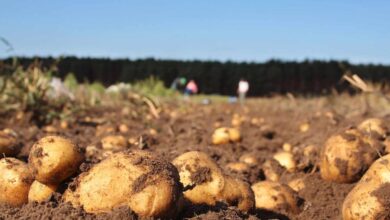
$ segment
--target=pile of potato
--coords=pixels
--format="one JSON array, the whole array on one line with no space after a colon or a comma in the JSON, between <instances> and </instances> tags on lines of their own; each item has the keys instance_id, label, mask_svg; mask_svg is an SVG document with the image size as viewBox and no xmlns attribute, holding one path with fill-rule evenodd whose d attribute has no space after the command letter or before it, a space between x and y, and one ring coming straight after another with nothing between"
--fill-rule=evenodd
<instances>
[{"instance_id":1,"label":"pile of potato","mask_svg":"<svg viewBox=\"0 0 390 220\"><path fill-rule=\"evenodd\" d=\"M388 153L388 129L383 121L377 118L371 118L364 121L355 128L348 129L342 133L331 136L326 142L321 153L320 168L321 175L323 179L340 183L352 183L358 181L355 186L345 199L342 208L342 215L344 220L371 219L386 219L390 214L390 155L381 156Z\"/></svg>"},{"instance_id":2,"label":"pile of potato","mask_svg":"<svg viewBox=\"0 0 390 220\"><path fill-rule=\"evenodd\" d=\"M176 218L184 207L192 205L202 205L215 206L222 203L228 206L235 206L243 212L250 212L255 209L276 212L300 213L302 199L297 195L305 186L304 178L293 179L285 184L279 182L281 172L295 172L301 169L295 157L298 152L309 158L315 147L307 146L300 153L292 145L285 143L282 149L261 163L251 154L241 155L238 161L227 164L227 170L239 172L249 172L251 168L262 166L266 180L250 184L227 173L208 155L199 151L190 151L178 156L170 162L160 158L152 153L142 150L129 150L131 143L122 135L111 135L102 137L99 148L89 145L84 153L77 145L67 138L56 136L48 136L41 139L32 146L27 163L12 157L18 153L20 147L14 132L4 129L0 134L0 153L6 156L0 160L0 203L12 206L20 206L29 202L37 202L48 201L61 185L68 186L61 198L75 207L82 207L87 213L100 213L109 212L117 207L126 206L142 217L169 218ZM355 128L350 128L329 138L323 146L318 164L321 176L325 180L340 183L358 182L345 199L342 209L343 220L360 219L380 219L390 215L390 155L383 156L390 148L388 137L388 129L381 119L374 118L365 120ZM237 128L222 127L215 130L212 136L212 143L216 145L240 141L242 137ZM86 156L97 153L107 153L87 171L76 176ZM126 128L121 128L126 132Z\"/></svg>"},{"instance_id":3,"label":"pile of potato","mask_svg":"<svg viewBox=\"0 0 390 220\"><path fill-rule=\"evenodd\" d=\"M29 155L28 164L15 158L7 157L0 160L0 173L3 173L0 177L0 203L7 204L13 206L19 206L30 201L45 201L55 192L59 184L76 173L83 160L83 154L77 146L69 140L61 137L53 136L48 136L43 138L33 145Z\"/></svg>"}]
</instances>

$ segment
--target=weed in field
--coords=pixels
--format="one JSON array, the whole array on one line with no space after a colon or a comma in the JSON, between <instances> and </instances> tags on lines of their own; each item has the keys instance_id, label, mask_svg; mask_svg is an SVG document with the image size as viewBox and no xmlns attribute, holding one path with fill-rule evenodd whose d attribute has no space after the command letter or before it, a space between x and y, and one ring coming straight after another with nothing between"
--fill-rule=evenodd
<instances>
[{"instance_id":1,"label":"weed in field","mask_svg":"<svg viewBox=\"0 0 390 220\"><path fill-rule=\"evenodd\" d=\"M65 97L50 96L52 89L50 82L53 71L52 69L44 70L37 64L33 64L27 68L15 65L8 68L13 70L11 71L0 78L2 87L0 95L0 102L2 107L1 112L16 111L31 112L31 119L35 121L39 124L47 123L51 121L55 118L59 117L68 99Z\"/></svg>"}]
</instances>

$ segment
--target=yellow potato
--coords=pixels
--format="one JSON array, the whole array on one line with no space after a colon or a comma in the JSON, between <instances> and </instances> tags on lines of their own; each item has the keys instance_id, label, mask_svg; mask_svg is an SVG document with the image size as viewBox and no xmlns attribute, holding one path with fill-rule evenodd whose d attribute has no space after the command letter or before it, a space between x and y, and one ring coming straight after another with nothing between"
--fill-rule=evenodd
<instances>
[{"instance_id":1,"label":"yellow potato","mask_svg":"<svg viewBox=\"0 0 390 220\"><path fill-rule=\"evenodd\" d=\"M341 134L331 136L326 142L321 153L320 165L321 177L326 180L341 183L350 183L359 180L360 178L372 163L378 158L380 153L384 150L384 146L374 139L367 136L355 129L350 129Z\"/></svg>"},{"instance_id":2,"label":"yellow potato","mask_svg":"<svg viewBox=\"0 0 390 220\"><path fill-rule=\"evenodd\" d=\"M173 218L181 206L182 199L181 189L179 185L179 176L175 167L171 164L145 151L133 151L131 152L122 152L116 153L99 163L95 165L87 172L80 175L77 179L75 188L69 187L64 194L64 200L77 207L82 206L86 212L93 213L97 213L108 212L117 207L123 206L127 206L139 215L143 217L168 218Z\"/></svg>"},{"instance_id":3,"label":"yellow potato","mask_svg":"<svg viewBox=\"0 0 390 220\"><path fill-rule=\"evenodd\" d=\"M233 127L238 127L242 124L243 120L243 119L240 115L236 114L234 114L232 118L231 123Z\"/></svg>"},{"instance_id":4,"label":"yellow potato","mask_svg":"<svg viewBox=\"0 0 390 220\"><path fill-rule=\"evenodd\" d=\"M295 191L298 192L305 188L305 185L304 178L297 178L295 179L294 179L288 182L287 185Z\"/></svg>"},{"instance_id":5,"label":"yellow potato","mask_svg":"<svg viewBox=\"0 0 390 220\"><path fill-rule=\"evenodd\" d=\"M224 188L219 196L220 200L225 202L228 204L235 205L242 211L247 212L253 209L255 205L255 200L254 193L251 188L249 184L246 183L241 180L233 178L229 176L225 176L224 187Z\"/></svg>"},{"instance_id":6,"label":"yellow potato","mask_svg":"<svg viewBox=\"0 0 390 220\"><path fill-rule=\"evenodd\" d=\"M273 156L273 160L274 159L279 162L280 165L284 167L289 171L294 171L296 167L296 162L292 153L284 151L282 151L277 153Z\"/></svg>"},{"instance_id":7,"label":"yellow potato","mask_svg":"<svg viewBox=\"0 0 390 220\"><path fill-rule=\"evenodd\" d=\"M304 123L300 125L299 128L300 132L304 133L308 131L310 129L310 125L308 123Z\"/></svg>"},{"instance_id":8,"label":"yellow potato","mask_svg":"<svg viewBox=\"0 0 390 220\"><path fill-rule=\"evenodd\" d=\"M296 192L288 186L286 185L271 181L261 181L252 185L252 189L255 195L256 208L271 211L277 212L281 210L294 213L298 213L301 211L299 207L299 198Z\"/></svg>"},{"instance_id":9,"label":"yellow potato","mask_svg":"<svg viewBox=\"0 0 390 220\"><path fill-rule=\"evenodd\" d=\"M368 133L375 132L381 136L384 137L386 136L388 129L383 121L384 120L382 120L378 118L370 118L365 120L359 124L358 129L359 129Z\"/></svg>"},{"instance_id":10,"label":"yellow potato","mask_svg":"<svg viewBox=\"0 0 390 220\"><path fill-rule=\"evenodd\" d=\"M212 144L217 145L225 144L229 143L230 139L229 132L228 133L228 128L223 127L215 130L212 136Z\"/></svg>"},{"instance_id":11,"label":"yellow potato","mask_svg":"<svg viewBox=\"0 0 390 220\"><path fill-rule=\"evenodd\" d=\"M228 131L229 136L229 140L232 142L239 142L241 140L241 136L240 131L236 128L229 128Z\"/></svg>"},{"instance_id":12,"label":"yellow potato","mask_svg":"<svg viewBox=\"0 0 390 220\"><path fill-rule=\"evenodd\" d=\"M233 171L240 172L248 172L250 170L250 166L247 164L243 162L231 162L233 163L229 163L226 165L228 169Z\"/></svg>"},{"instance_id":13,"label":"yellow potato","mask_svg":"<svg viewBox=\"0 0 390 220\"><path fill-rule=\"evenodd\" d=\"M292 145L288 143L284 143L282 147L283 149L283 151L290 152L292 151Z\"/></svg>"},{"instance_id":14,"label":"yellow potato","mask_svg":"<svg viewBox=\"0 0 390 220\"><path fill-rule=\"evenodd\" d=\"M16 135L11 131L7 132L8 129L4 129L6 130L0 131L0 156L4 155L7 156L12 156L17 154L19 150L19 147L17 141Z\"/></svg>"},{"instance_id":15,"label":"yellow potato","mask_svg":"<svg viewBox=\"0 0 390 220\"><path fill-rule=\"evenodd\" d=\"M14 158L2 158L0 161L0 203L9 205L14 206L20 206L28 202L28 193L31 185L33 181L33 177L28 168L27 164L21 161Z\"/></svg>"},{"instance_id":16,"label":"yellow potato","mask_svg":"<svg viewBox=\"0 0 390 220\"><path fill-rule=\"evenodd\" d=\"M105 150L110 150L114 151L125 150L127 147L127 143L128 145L126 138L125 138L121 135L110 135L105 137L101 140L102 148Z\"/></svg>"},{"instance_id":17,"label":"yellow potato","mask_svg":"<svg viewBox=\"0 0 390 220\"><path fill-rule=\"evenodd\" d=\"M274 181L279 181L282 170L283 169L277 161L273 160L268 160L266 161L265 161L262 167L262 169L267 180Z\"/></svg>"},{"instance_id":18,"label":"yellow potato","mask_svg":"<svg viewBox=\"0 0 390 220\"><path fill-rule=\"evenodd\" d=\"M255 166L258 165L258 160L253 155L249 154L246 154L242 155L239 159L239 161L247 164L251 166Z\"/></svg>"},{"instance_id":19,"label":"yellow potato","mask_svg":"<svg viewBox=\"0 0 390 220\"><path fill-rule=\"evenodd\" d=\"M118 128L121 133L125 133L129 131L129 129L127 125L125 124L121 124Z\"/></svg>"},{"instance_id":20,"label":"yellow potato","mask_svg":"<svg viewBox=\"0 0 390 220\"><path fill-rule=\"evenodd\" d=\"M342 210L343 220L350 220L365 219L367 220L386 219L390 214L390 204L388 199L390 195L390 155L387 155L374 162L361 179L349 193L343 203Z\"/></svg>"},{"instance_id":21,"label":"yellow potato","mask_svg":"<svg viewBox=\"0 0 390 220\"><path fill-rule=\"evenodd\" d=\"M221 169L218 166L209 156L202 152L196 151L192 151L183 154L174 159L172 163L176 166L179 172L180 177L180 181L185 188L191 188L184 192L184 196L194 204L200 204L215 205L217 201L217 197L224 188L224 184L225 179Z\"/></svg>"},{"instance_id":22,"label":"yellow potato","mask_svg":"<svg viewBox=\"0 0 390 220\"><path fill-rule=\"evenodd\" d=\"M232 128L222 127L215 130L212 136L212 143L215 145L226 144L230 142L238 142L241 140L241 136L240 131L236 128Z\"/></svg>"},{"instance_id":23,"label":"yellow potato","mask_svg":"<svg viewBox=\"0 0 390 220\"><path fill-rule=\"evenodd\" d=\"M41 139L32 146L29 156L29 165L35 177L35 179L42 183L47 184L54 184L59 183L76 173L78 169L84 158L84 156L79 149L73 142L68 139L62 137L56 136L48 136Z\"/></svg>"},{"instance_id":24,"label":"yellow potato","mask_svg":"<svg viewBox=\"0 0 390 220\"><path fill-rule=\"evenodd\" d=\"M40 182L35 180L32 184L29 191L28 196L28 201L31 202L40 202L47 201L53 194L57 189L58 186L56 185L51 185L53 184L48 185L41 183Z\"/></svg>"},{"instance_id":25,"label":"yellow potato","mask_svg":"<svg viewBox=\"0 0 390 220\"><path fill-rule=\"evenodd\" d=\"M248 184L240 180L224 175L218 166L209 156L204 153L195 151L185 153L174 159L173 164L178 168L181 182L187 190L183 193L186 199L195 204L204 204L213 206L220 202L236 206L241 210L246 212L252 209L254 205L254 198L253 193Z\"/></svg>"}]
</instances>

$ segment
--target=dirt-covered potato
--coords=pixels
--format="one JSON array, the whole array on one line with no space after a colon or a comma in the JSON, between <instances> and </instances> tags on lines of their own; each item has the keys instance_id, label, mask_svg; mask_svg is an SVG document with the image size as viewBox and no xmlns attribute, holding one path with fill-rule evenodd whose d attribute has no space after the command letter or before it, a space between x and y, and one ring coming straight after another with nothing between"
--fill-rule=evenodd
<instances>
[{"instance_id":1,"label":"dirt-covered potato","mask_svg":"<svg viewBox=\"0 0 390 220\"><path fill-rule=\"evenodd\" d=\"M288 143L285 143L282 145L283 151L287 152L291 152L292 150L292 145Z\"/></svg>"},{"instance_id":2,"label":"dirt-covered potato","mask_svg":"<svg viewBox=\"0 0 390 220\"><path fill-rule=\"evenodd\" d=\"M64 194L64 200L71 203L77 207L83 207L86 212L93 213L97 213L108 212L117 207L123 206L127 206L136 213L141 216L147 217L168 218L173 218L180 206L182 196L177 169L171 164L145 151L132 151L130 152L120 152L115 154L95 165L87 172L81 174L76 180L73 186L69 187Z\"/></svg>"},{"instance_id":3,"label":"dirt-covered potato","mask_svg":"<svg viewBox=\"0 0 390 220\"><path fill-rule=\"evenodd\" d=\"M0 132L0 155L13 156L17 154L19 150L16 137L9 132L1 131Z\"/></svg>"},{"instance_id":4,"label":"dirt-covered potato","mask_svg":"<svg viewBox=\"0 0 390 220\"><path fill-rule=\"evenodd\" d=\"M244 120L244 118L238 114L234 114L231 121L231 125L234 127L239 127L242 123Z\"/></svg>"},{"instance_id":5,"label":"dirt-covered potato","mask_svg":"<svg viewBox=\"0 0 390 220\"><path fill-rule=\"evenodd\" d=\"M359 180L360 178L372 163L378 158L380 153L384 150L384 146L375 139L363 134L356 129L350 129L342 133L331 136L326 142L321 153L320 165L321 177L326 180L341 183L350 183Z\"/></svg>"},{"instance_id":6,"label":"dirt-covered potato","mask_svg":"<svg viewBox=\"0 0 390 220\"><path fill-rule=\"evenodd\" d=\"M240 131L236 128L229 128L228 130L229 138L231 142L239 142L241 139L241 135Z\"/></svg>"},{"instance_id":7,"label":"dirt-covered potato","mask_svg":"<svg viewBox=\"0 0 390 220\"><path fill-rule=\"evenodd\" d=\"M18 160L14 158L2 158L0 161L0 204L5 204L13 206L20 206L28 202L28 193L31 185L33 181L33 177L29 170L28 165L22 161Z\"/></svg>"},{"instance_id":8,"label":"dirt-covered potato","mask_svg":"<svg viewBox=\"0 0 390 220\"><path fill-rule=\"evenodd\" d=\"M365 120L358 125L358 129L359 129L365 132L370 133L375 132L379 135L383 137L385 137L388 131L388 129L383 120L378 118L370 118Z\"/></svg>"},{"instance_id":9,"label":"dirt-covered potato","mask_svg":"<svg viewBox=\"0 0 390 220\"><path fill-rule=\"evenodd\" d=\"M300 125L299 128L300 132L304 133L308 131L310 128L310 124L308 123L304 123Z\"/></svg>"},{"instance_id":10,"label":"dirt-covered potato","mask_svg":"<svg viewBox=\"0 0 390 220\"><path fill-rule=\"evenodd\" d=\"M229 143L230 139L229 136L228 129L224 127L220 128L217 128L214 132L212 136L212 144L217 145L225 144Z\"/></svg>"},{"instance_id":11,"label":"dirt-covered potato","mask_svg":"<svg viewBox=\"0 0 390 220\"><path fill-rule=\"evenodd\" d=\"M101 140L102 148L105 150L117 151L121 150L125 150L127 147L128 142L127 142L126 138L121 135L110 135L105 137Z\"/></svg>"},{"instance_id":12,"label":"dirt-covered potato","mask_svg":"<svg viewBox=\"0 0 390 220\"><path fill-rule=\"evenodd\" d=\"M280 165L284 167L289 171L294 171L296 167L296 162L294 158L294 155L290 152L282 151L277 153L273 156L273 160L274 159L279 162Z\"/></svg>"},{"instance_id":13,"label":"dirt-covered potato","mask_svg":"<svg viewBox=\"0 0 390 220\"><path fill-rule=\"evenodd\" d=\"M252 185L252 190L254 191L256 204L256 208L265 210L278 212L279 211L285 211L294 213L298 213L301 211L299 206L300 200L296 192L288 186L277 182L269 181L261 181Z\"/></svg>"},{"instance_id":14,"label":"dirt-covered potato","mask_svg":"<svg viewBox=\"0 0 390 220\"><path fill-rule=\"evenodd\" d=\"M242 162L230 162L232 163L228 163L226 166L228 169L236 172L248 172L250 170L250 166L246 163Z\"/></svg>"},{"instance_id":15,"label":"dirt-covered potato","mask_svg":"<svg viewBox=\"0 0 390 220\"><path fill-rule=\"evenodd\" d=\"M215 205L217 201L216 198L224 188L224 184L225 179L221 169L218 166L208 155L202 152L196 151L192 151L183 154L174 159L172 163L175 165L179 172L180 177L180 181L183 185L185 189L189 189L184 192L184 196L194 204L200 204Z\"/></svg>"},{"instance_id":16,"label":"dirt-covered potato","mask_svg":"<svg viewBox=\"0 0 390 220\"><path fill-rule=\"evenodd\" d=\"M247 164L250 166L254 166L258 165L258 161L257 158L250 154L243 154L239 159L239 161Z\"/></svg>"},{"instance_id":17,"label":"dirt-covered potato","mask_svg":"<svg viewBox=\"0 0 390 220\"><path fill-rule=\"evenodd\" d=\"M343 219L348 220L367 219L365 220L387 219L390 215L390 155L387 155L374 162L361 179L349 193L343 202L342 211Z\"/></svg>"},{"instance_id":18,"label":"dirt-covered potato","mask_svg":"<svg viewBox=\"0 0 390 220\"><path fill-rule=\"evenodd\" d=\"M123 133L127 133L129 131L129 127L125 124L121 124L121 126L120 124L118 128L119 132Z\"/></svg>"},{"instance_id":19,"label":"dirt-covered potato","mask_svg":"<svg viewBox=\"0 0 390 220\"><path fill-rule=\"evenodd\" d=\"M240 132L237 128L233 128L221 127L222 128L217 128L214 132L212 136L212 143L215 145L226 144L230 142L237 142L241 140L241 136Z\"/></svg>"},{"instance_id":20,"label":"dirt-covered potato","mask_svg":"<svg viewBox=\"0 0 390 220\"><path fill-rule=\"evenodd\" d=\"M29 156L29 165L31 169L36 180L42 183L49 184L54 184L59 183L71 176L77 171L84 158L83 154L80 150L73 142L68 139L62 137L56 136L48 136L41 139L32 146Z\"/></svg>"},{"instance_id":21,"label":"dirt-covered potato","mask_svg":"<svg viewBox=\"0 0 390 220\"><path fill-rule=\"evenodd\" d=\"M53 194L57 189L58 186L55 184L56 185L51 184L47 184L39 183L41 182L35 180L32 184L29 191L28 196L28 201L31 202L40 202L47 201Z\"/></svg>"},{"instance_id":22,"label":"dirt-covered potato","mask_svg":"<svg viewBox=\"0 0 390 220\"><path fill-rule=\"evenodd\" d=\"M186 190L185 190L184 195L186 199L195 204L204 204L213 206L220 202L236 206L241 210L246 212L253 208L254 201L253 193L251 190L249 185L242 181L223 174L222 171L214 161L209 156L202 152L192 151L183 154L174 159L173 163L179 171L180 179Z\"/></svg>"},{"instance_id":23,"label":"dirt-covered potato","mask_svg":"<svg viewBox=\"0 0 390 220\"><path fill-rule=\"evenodd\" d=\"M262 168L262 169L267 180L274 181L279 181L281 175L284 171L284 169L277 161L272 159L273 160L268 160L263 163Z\"/></svg>"},{"instance_id":24,"label":"dirt-covered potato","mask_svg":"<svg viewBox=\"0 0 390 220\"><path fill-rule=\"evenodd\" d=\"M292 180L291 180L286 184L295 191L298 192L305 188L305 185L304 178L296 178Z\"/></svg>"},{"instance_id":25,"label":"dirt-covered potato","mask_svg":"<svg viewBox=\"0 0 390 220\"><path fill-rule=\"evenodd\" d=\"M228 204L237 206L241 211L247 212L253 209L255 205L255 200L254 193L251 188L249 184L243 181L229 176L225 176L224 187L222 191L219 196L222 201L227 203Z\"/></svg>"}]
</instances>

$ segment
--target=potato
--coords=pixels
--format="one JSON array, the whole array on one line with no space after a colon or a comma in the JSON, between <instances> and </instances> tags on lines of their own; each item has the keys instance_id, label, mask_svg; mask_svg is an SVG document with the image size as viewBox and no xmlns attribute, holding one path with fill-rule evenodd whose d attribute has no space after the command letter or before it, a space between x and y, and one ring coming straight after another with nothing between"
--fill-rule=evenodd
<instances>
[{"instance_id":1,"label":"potato","mask_svg":"<svg viewBox=\"0 0 390 220\"><path fill-rule=\"evenodd\" d=\"M41 139L32 146L29 156L29 165L31 169L36 180L42 183L47 184L54 184L59 183L76 173L78 169L84 158L84 156L79 149L73 142L68 139L62 137L56 136L48 136Z\"/></svg>"},{"instance_id":2,"label":"potato","mask_svg":"<svg viewBox=\"0 0 390 220\"><path fill-rule=\"evenodd\" d=\"M115 128L113 126L109 125L99 125L96 127L95 136L101 136L105 134L109 134L115 132Z\"/></svg>"},{"instance_id":3,"label":"potato","mask_svg":"<svg viewBox=\"0 0 390 220\"><path fill-rule=\"evenodd\" d=\"M282 147L283 149L283 151L290 152L292 151L292 145L288 143L284 143Z\"/></svg>"},{"instance_id":4,"label":"potato","mask_svg":"<svg viewBox=\"0 0 390 220\"><path fill-rule=\"evenodd\" d=\"M228 128L223 127L215 130L212 136L212 144L217 145L225 144L229 143L230 139L229 135Z\"/></svg>"},{"instance_id":5,"label":"potato","mask_svg":"<svg viewBox=\"0 0 390 220\"><path fill-rule=\"evenodd\" d=\"M231 142L239 142L241 140L241 136L240 131L236 128L229 128L228 130L229 138Z\"/></svg>"},{"instance_id":6,"label":"potato","mask_svg":"<svg viewBox=\"0 0 390 220\"><path fill-rule=\"evenodd\" d=\"M16 137L10 133L3 130L4 131L0 131L0 156L4 155L3 154L7 156L12 156L17 154L19 150L19 149Z\"/></svg>"},{"instance_id":7,"label":"potato","mask_svg":"<svg viewBox=\"0 0 390 220\"><path fill-rule=\"evenodd\" d=\"M350 129L340 134L331 136L326 142L321 153L320 165L321 177L325 180L341 183L350 183L359 180L360 178L372 163L378 158L380 153L383 151L384 147L380 142L363 134L355 129Z\"/></svg>"},{"instance_id":8,"label":"potato","mask_svg":"<svg viewBox=\"0 0 390 220\"><path fill-rule=\"evenodd\" d=\"M368 133L375 132L379 135L383 137L385 137L387 133L388 129L383 121L384 120L382 120L378 118L370 118L365 120L359 124L358 129Z\"/></svg>"},{"instance_id":9,"label":"potato","mask_svg":"<svg viewBox=\"0 0 390 220\"><path fill-rule=\"evenodd\" d=\"M215 130L212 136L212 143L215 145L226 144L230 142L238 142L241 140L241 136L240 131L236 128L232 128L222 127Z\"/></svg>"},{"instance_id":10,"label":"potato","mask_svg":"<svg viewBox=\"0 0 390 220\"><path fill-rule=\"evenodd\" d=\"M108 212L117 207L123 206L127 206L137 214L144 217L169 218L173 218L179 208L182 200L181 187L179 183L179 176L176 168L171 164L145 151L129 151L116 153L99 163L95 165L87 172L81 174L75 181L75 187L69 187L64 194L64 200L76 207L82 206L86 212L93 213L97 213Z\"/></svg>"},{"instance_id":11,"label":"potato","mask_svg":"<svg viewBox=\"0 0 390 220\"><path fill-rule=\"evenodd\" d=\"M68 129L69 127L69 123L66 121L61 121L60 123L60 127L63 129Z\"/></svg>"},{"instance_id":12,"label":"potato","mask_svg":"<svg viewBox=\"0 0 390 220\"><path fill-rule=\"evenodd\" d=\"M31 185L33 181L33 177L28 168L27 164L21 161L14 158L2 158L0 161L0 204L5 204L13 206L20 206L28 202L28 193Z\"/></svg>"},{"instance_id":13,"label":"potato","mask_svg":"<svg viewBox=\"0 0 390 220\"><path fill-rule=\"evenodd\" d=\"M275 181L279 181L281 173L284 171L283 167L275 160L268 160L266 161L265 161L262 167L262 169L267 180Z\"/></svg>"},{"instance_id":14,"label":"potato","mask_svg":"<svg viewBox=\"0 0 390 220\"><path fill-rule=\"evenodd\" d=\"M42 129L44 132L49 133L58 133L58 129L52 125L46 125L48 126L44 126Z\"/></svg>"},{"instance_id":15,"label":"potato","mask_svg":"<svg viewBox=\"0 0 390 220\"><path fill-rule=\"evenodd\" d=\"M217 203L217 197L224 188L224 184L225 178L222 171L214 161L206 154L202 152L196 151L192 151L183 154L174 159L172 163L175 165L179 172L180 177L180 181L185 188L191 188L184 192L184 197L191 201L192 203L197 204L205 204L213 206Z\"/></svg>"},{"instance_id":16,"label":"potato","mask_svg":"<svg viewBox=\"0 0 390 220\"><path fill-rule=\"evenodd\" d=\"M303 151L303 155L306 157L308 157L313 156L317 154L316 149L317 148L313 145L309 145L305 147L304 147Z\"/></svg>"},{"instance_id":17,"label":"potato","mask_svg":"<svg viewBox=\"0 0 390 220\"><path fill-rule=\"evenodd\" d=\"M291 212L296 214L301 211L299 207L299 198L296 192L288 186L286 185L271 181L262 181L252 185L252 190L254 191L256 208L265 210L278 212L282 210L284 211Z\"/></svg>"},{"instance_id":18,"label":"potato","mask_svg":"<svg viewBox=\"0 0 390 220\"><path fill-rule=\"evenodd\" d=\"M225 176L225 179L224 184L225 182L224 188L220 194L219 196L221 201L222 201L228 204L237 206L241 211L247 212L253 209L255 205L255 200L254 193L251 188L250 185L243 181L238 179L233 178L229 176Z\"/></svg>"},{"instance_id":19,"label":"potato","mask_svg":"<svg viewBox=\"0 0 390 220\"><path fill-rule=\"evenodd\" d=\"M249 154L243 154L239 159L239 161L247 164L251 166L254 166L258 165L258 161L253 155Z\"/></svg>"},{"instance_id":20,"label":"potato","mask_svg":"<svg viewBox=\"0 0 390 220\"><path fill-rule=\"evenodd\" d=\"M242 124L243 120L243 118L239 115L235 113L232 118L231 123L232 126L234 127L238 127Z\"/></svg>"},{"instance_id":21,"label":"potato","mask_svg":"<svg viewBox=\"0 0 390 220\"><path fill-rule=\"evenodd\" d=\"M294 179L288 182L287 185L295 191L298 192L305 188L305 185L304 178L297 178L295 179Z\"/></svg>"},{"instance_id":22,"label":"potato","mask_svg":"<svg viewBox=\"0 0 390 220\"><path fill-rule=\"evenodd\" d=\"M117 151L126 149L128 145L126 138L125 138L121 135L110 135L105 137L101 140L102 148L105 150Z\"/></svg>"},{"instance_id":23,"label":"potato","mask_svg":"<svg viewBox=\"0 0 390 220\"><path fill-rule=\"evenodd\" d=\"M233 163L229 163L226 165L228 169L233 171L240 172L248 172L250 170L250 166L247 164L243 162L231 162Z\"/></svg>"},{"instance_id":24,"label":"potato","mask_svg":"<svg viewBox=\"0 0 390 220\"><path fill-rule=\"evenodd\" d=\"M52 185L54 184L47 185L35 180L32 184L29 191L28 196L28 201L31 202L40 202L47 201L53 194L57 189L58 185Z\"/></svg>"},{"instance_id":25,"label":"potato","mask_svg":"<svg viewBox=\"0 0 390 220\"><path fill-rule=\"evenodd\" d=\"M286 168L289 171L294 171L296 167L296 162L292 153L284 151L282 151L277 153L272 157L277 161L278 161L281 166Z\"/></svg>"},{"instance_id":26,"label":"potato","mask_svg":"<svg viewBox=\"0 0 390 220\"><path fill-rule=\"evenodd\" d=\"M264 123L265 119L264 121L264 118L252 118L250 121L251 125L258 126L263 123Z\"/></svg>"},{"instance_id":27,"label":"potato","mask_svg":"<svg viewBox=\"0 0 390 220\"><path fill-rule=\"evenodd\" d=\"M254 197L249 185L242 181L223 174L221 170L218 166L209 156L204 153L196 151L192 151L183 154L173 160L173 164L178 168L181 182L187 190L184 193L184 197L194 204L204 204L212 206L216 205L219 201L231 205L236 205L241 211L248 211L254 207Z\"/></svg>"},{"instance_id":28,"label":"potato","mask_svg":"<svg viewBox=\"0 0 390 220\"><path fill-rule=\"evenodd\" d=\"M349 193L343 202L342 211L343 219L346 220L365 219L369 220L382 219L386 219L390 214L390 205L389 201L390 193L390 155L387 155L374 162L361 179Z\"/></svg>"},{"instance_id":29,"label":"potato","mask_svg":"<svg viewBox=\"0 0 390 220\"><path fill-rule=\"evenodd\" d=\"M125 124L121 124L118 128L119 132L123 133L127 133L129 130L128 126Z\"/></svg>"},{"instance_id":30,"label":"potato","mask_svg":"<svg viewBox=\"0 0 390 220\"><path fill-rule=\"evenodd\" d=\"M308 131L310 128L310 124L306 123L304 123L300 125L299 128L300 132L304 133Z\"/></svg>"}]
</instances>

